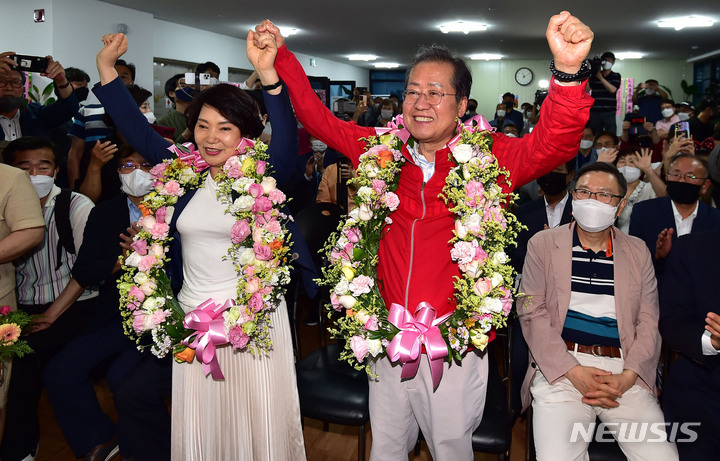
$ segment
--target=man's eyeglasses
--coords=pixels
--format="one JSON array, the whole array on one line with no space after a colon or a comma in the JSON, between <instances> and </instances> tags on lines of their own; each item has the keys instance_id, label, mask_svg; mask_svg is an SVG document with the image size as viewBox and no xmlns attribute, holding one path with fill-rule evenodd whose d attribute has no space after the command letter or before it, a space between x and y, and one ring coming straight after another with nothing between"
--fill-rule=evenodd
<instances>
[{"instance_id":1,"label":"man's eyeglasses","mask_svg":"<svg viewBox=\"0 0 720 461\"><path fill-rule=\"evenodd\" d=\"M441 103L443 96L456 96L456 94L445 93L437 91L428 91L427 93L423 93L416 90L405 90L402 94L404 101L410 104L414 104L417 102L421 95L424 95L428 103L432 105L438 105Z\"/></svg>"},{"instance_id":2,"label":"man's eyeglasses","mask_svg":"<svg viewBox=\"0 0 720 461\"><path fill-rule=\"evenodd\" d=\"M8 84L12 88L21 88L23 85L22 81L18 80L0 80L0 88L5 88Z\"/></svg>"},{"instance_id":3,"label":"man's eyeglasses","mask_svg":"<svg viewBox=\"0 0 720 461\"><path fill-rule=\"evenodd\" d=\"M693 173L686 173L684 174L676 172L668 172L667 175L668 179L674 181L681 181L683 178L685 181L689 181L704 180L708 177L701 177L697 176Z\"/></svg>"},{"instance_id":4,"label":"man's eyeglasses","mask_svg":"<svg viewBox=\"0 0 720 461\"><path fill-rule=\"evenodd\" d=\"M625 197L621 195L612 194L607 192L594 192L584 189L574 189L572 191L577 199L582 200L590 199L594 196L596 200L602 203L609 204L613 198L617 198L621 199Z\"/></svg>"},{"instance_id":5,"label":"man's eyeglasses","mask_svg":"<svg viewBox=\"0 0 720 461\"><path fill-rule=\"evenodd\" d=\"M120 165L120 169L122 173L130 173L137 169L141 169L144 171L148 172L152 169L152 165L148 163L143 163L141 166L136 163L131 162L127 162Z\"/></svg>"}]
</instances>

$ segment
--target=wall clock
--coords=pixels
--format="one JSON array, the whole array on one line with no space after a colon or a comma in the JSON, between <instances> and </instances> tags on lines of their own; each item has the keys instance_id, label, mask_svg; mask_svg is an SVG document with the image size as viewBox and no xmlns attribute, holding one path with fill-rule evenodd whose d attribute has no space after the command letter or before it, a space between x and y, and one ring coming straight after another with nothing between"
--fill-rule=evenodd
<instances>
[{"instance_id":1,"label":"wall clock","mask_svg":"<svg viewBox=\"0 0 720 461\"><path fill-rule=\"evenodd\" d=\"M530 84L533 80L534 76L532 70L526 67L520 67L515 74L515 79L518 84L522 86L526 86Z\"/></svg>"}]
</instances>

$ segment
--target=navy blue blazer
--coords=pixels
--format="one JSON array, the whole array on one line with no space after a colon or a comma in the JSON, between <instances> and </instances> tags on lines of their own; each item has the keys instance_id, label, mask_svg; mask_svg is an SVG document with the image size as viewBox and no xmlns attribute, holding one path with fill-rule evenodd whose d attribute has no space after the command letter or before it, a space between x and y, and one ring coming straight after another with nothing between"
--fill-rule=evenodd
<instances>
[{"instance_id":1,"label":"navy blue blazer","mask_svg":"<svg viewBox=\"0 0 720 461\"><path fill-rule=\"evenodd\" d=\"M526 203L518 207L515 215L520 222L529 228L520 232L517 238L517 247L510 252L511 263L517 272L521 274L527 250L527 246L529 239L539 232L543 230L548 223L547 215L545 207L545 201L542 197ZM572 197L568 197L561 218L560 225L571 223Z\"/></svg>"},{"instance_id":2,"label":"navy blue blazer","mask_svg":"<svg viewBox=\"0 0 720 461\"><path fill-rule=\"evenodd\" d=\"M656 274L660 277L664 272L666 263L662 260L656 262L655 255L657 238L660 232L668 227L674 229L673 239L673 248L677 240L677 231L670 197L666 196L640 202L633 207L629 230L629 234L640 238L646 243L655 264ZM709 206L701 201L698 208L697 215L694 220L691 233L720 229L720 211Z\"/></svg>"},{"instance_id":3,"label":"navy blue blazer","mask_svg":"<svg viewBox=\"0 0 720 461\"><path fill-rule=\"evenodd\" d=\"M74 92L67 98L59 99L54 103L46 106L36 103L31 103L19 109L20 113L20 128L23 136L47 136L49 131L66 122L70 121L78 111L80 105ZM0 129L0 141L5 139L4 131Z\"/></svg>"},{"instance_id":4,"label":"navy blue blazer","mask_svg":"<svg viewBox=\"0 0 720 461\"><path fill-rule=\"evenodd\" d=\"M153 130L120 79L116 79L105 85L95 85L93 91L117 126L118 130L133 148L153 165L175 156L168 149L172 144ZM266 107L273 122L273 138L268 150L270 161L274 171L273 175L281 190L287 185L291 177L298 148L297 133L297 124L287 95L284 91L278 95L273 95L263 92ZM318 277L312 258L298 226L290 220L286 226L292 235L293 243L292 251L296 267L300 270L306 291L311 298L317 294L318 289L314 279ZM175 231L178 218L194 194L194 190L188 192L179 199L171 223L171 233Z\"/></svg>"}]
</instances>

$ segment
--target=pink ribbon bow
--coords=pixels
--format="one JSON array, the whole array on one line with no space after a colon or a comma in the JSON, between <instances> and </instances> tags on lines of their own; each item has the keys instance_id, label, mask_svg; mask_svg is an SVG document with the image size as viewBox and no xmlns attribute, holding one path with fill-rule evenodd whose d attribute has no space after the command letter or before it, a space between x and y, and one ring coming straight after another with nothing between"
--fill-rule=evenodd
<instances>
[{"instance_id":1,"label":"pink ribbon bow","mask_svg":"<svg viewBox=\"0 0 720 461\"><path fill-rule=\"evenodd\" d=\"M437 325L448 319L452 312L436 319L436 311L428 302L422 302L418 306L414 317L404 306L393 303L388 314L388 321L401 330L392 340L386 349L389 359L394 362L399 360L402 365L401 379L410 378L416 375L419 365L419 360L422 347L424 344L428 356L433 382L433 388L437 388L443 373L443 366L444 358L448 356L448 348Z\"/></svg>"},{"instance_id":2,"label":"pink ribbon bow","mask_svg":"<svg viewBox=\"0 0 720 461\"><path fill-rule=\"evenodd\" d=\"M236 147L236 151L240 154L243 154L246 150L251 149L254 147L255 143L256 142L252 140L247 138L242 138L241 140Z\"/></svg>"},{"instance_id":3,"label":"pink ribbon bow","mask_svg":"<svg viewBox=\"0 0 720 461\"><path fill-rule=\"evenodd\" d=\"M386 134L393 134L403 141L403 143L406 143L410 137L409 131L404 127L404 123L403 119L402 114L395 116L385 127L376 127L375 130L377 135L380 136Z\"/></svg>"},{"instance_id":4,"label":"pink ribbon bow","mask_svg":"<svg viewBox=\"0 0 720 461\"><path fill-rule=\"evenodd\" d=\"M179 146L174 144L167 148L168 150L174 153L182 161L188 163L193 166L196 171L201 172L210 166L201 156L192 143L188 142Z\"/></svg>"},{"instance_id":5,"label":"pink ribbon bow","mask_svg":"<svg viewBox=\"0 0 720 461\"><path fill-rule=\"evenodd\" d=\"M493 131L495 130L483 116L479 114L463 122L458 122L457 129L457 133L448 143L448 147L452 150L460 143L462 128L465 127L471 132L480 131Z\"/></svg>"},{"instance_id":6,"label":"pink ribbon bow","mask_svg":"<svg viewBox=\"0 0 720 461\"><path fill-rule=\"evenodd\" d=\"M183 344L195 350L197 358L202 364L205 375L211 372L213 379L224 379L216 354L216 347L229 343L225 331L223 312L232 307L235 303L233 299L229 299L222 305L217 305L211 298L200 304L195 310L186 314L183 324L186 328L196 331L181 342Z\"/></svg>"}]
</instances>

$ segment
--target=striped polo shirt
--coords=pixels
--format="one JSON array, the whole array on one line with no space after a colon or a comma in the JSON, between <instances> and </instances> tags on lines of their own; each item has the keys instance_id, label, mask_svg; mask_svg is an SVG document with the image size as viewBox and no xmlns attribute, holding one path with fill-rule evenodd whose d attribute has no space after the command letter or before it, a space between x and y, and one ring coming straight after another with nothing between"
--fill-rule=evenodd
<instances>
[{"instance_id":1,"label":"striped polo shirt","mask_svg":"<svg viewBox=\"0 0 720 461\"><path fill-rule=\"evenodd\" d=\"M91 104L81 107L75 117L67 135L82 139L87 143L94 143L98 140L103 139L114 133L114 129L107 126L104 121L105 110L103 106L99 104Z\"/></svg>"},{"instance_id":2,"label":"striped polo shirt","mask_svg":"<svg viewBox=\"0 0 720 461\"><path fill-rule=\"evenodd\" d=\"M608 250L598 252L582 247L576 229L573 234L571 287L571 292L569 308L562 332L562 339L584 345L596 345L620 347L614 295L614 264L612 250L612 242L609 237Z\"/></svg>"},{"instance_id":3,"label":"striped polo shirt","mask_svg":"<svg viewBox=\"0 0 720 461\"><path fill-rule=\"evenodd\" d=\"M599 79L593 74L589 79L588 84L591 90L591 96L596 100L591 108L591 112L615 112L617 105L617 93L610 93ZM615 87L621 92L621 83L622 85L621 75L615 72L611 72L604 78L608 83Z\"/></svg>"}]
</instances>

